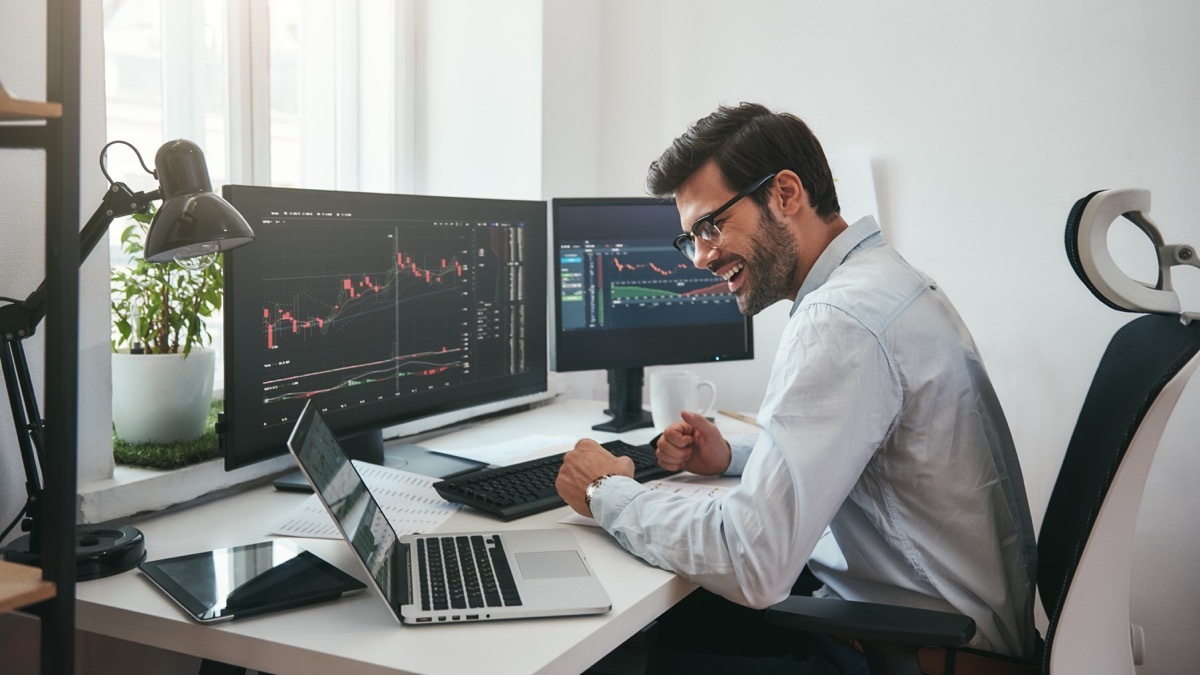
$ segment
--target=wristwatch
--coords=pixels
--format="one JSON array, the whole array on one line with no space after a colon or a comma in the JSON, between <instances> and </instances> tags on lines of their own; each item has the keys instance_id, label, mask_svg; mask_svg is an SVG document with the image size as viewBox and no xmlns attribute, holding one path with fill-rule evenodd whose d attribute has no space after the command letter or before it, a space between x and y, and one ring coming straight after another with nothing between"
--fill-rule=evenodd
<instances>
[{"instance_id":1,"label":"wristwatch","mask_svg":"<svg viewBox=\"0 0 1200 675\"><path fill-rule=\"evenodd\" d=\"M616 474L605 474L593 480L585 489L585 505L590 510L591 501L595 492L604 480Z\"/></svg>"}]
</instances>

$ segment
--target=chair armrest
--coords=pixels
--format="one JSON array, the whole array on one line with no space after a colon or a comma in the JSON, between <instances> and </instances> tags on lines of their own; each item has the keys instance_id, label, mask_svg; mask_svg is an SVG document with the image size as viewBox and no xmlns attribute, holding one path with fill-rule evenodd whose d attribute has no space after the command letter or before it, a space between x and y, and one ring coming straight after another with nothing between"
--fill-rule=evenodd
<instances>
[{"instance_id":1,"label":"chair armrest","mask_svg":"<svg viewBox=\"0 0 1200 675\"><path fill-rule=\"evenodd\" d=\"M923 646L960 647L966 644L976 633L975 621L968 616L944 612L873 603L801 596L790 596L787 600L766 609L766 620L771 623L810 632L852 638L864 642L885 642Z\"/></svg>"}]
</instances>

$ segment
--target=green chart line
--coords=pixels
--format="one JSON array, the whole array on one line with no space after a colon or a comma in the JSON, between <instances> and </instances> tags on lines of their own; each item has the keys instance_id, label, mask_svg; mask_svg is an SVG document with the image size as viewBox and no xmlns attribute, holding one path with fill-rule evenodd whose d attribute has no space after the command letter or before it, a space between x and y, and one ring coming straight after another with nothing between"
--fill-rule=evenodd
<instances>
[{"instance_id":1,"label":"green chart line","mask_svg":"<svg viewBox=\"0 0 1200 675\"><path fill-rule=\"evenodd\" d=\"M680 293L657 289L635 286L622 286L618 287L614 286L612 289L613 299L615 300L639 297L680 297Z\"/></svg>"}]
</instances>

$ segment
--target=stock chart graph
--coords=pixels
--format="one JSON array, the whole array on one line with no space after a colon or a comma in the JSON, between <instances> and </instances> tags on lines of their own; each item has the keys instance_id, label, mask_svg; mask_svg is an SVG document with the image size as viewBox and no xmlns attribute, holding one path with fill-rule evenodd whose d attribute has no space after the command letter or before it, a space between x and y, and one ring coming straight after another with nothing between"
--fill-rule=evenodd
<instances>
[{"instance_id":1,"label":"stock chart graph","mask_svg":"<svg viewBox=\"0 0 1200 675\"><path fill-rule=\"evenodd\" d=\"M264 406L279 413L265 415L265 424L289 422L302 400L320 395L326 409L346 408L463 385L479 377L475 365L482 351L495 375L523 367L522 358L492 358L518 346L520 315L509 306L510 265L521 256L518 234L511 228L464 223L393 224L342 222L335 228L318 222L291 226L288 236L262 255L263 280L261 316L262 392Z\"/></svg>"},{"instance_id":2,"label":"stock chart graph","mask_svg":"<svg viewBox=\"0 0 1200 675\"><path fill-rule=\"evenodd\" d=\"M736 309L736 303L725 282L683 260L673 247L656 245L601 244L603 243L565 243L559 250L564 289L561 304L564 329L619 328L692 325L710 323Z\"/></svg>"}]
</instances>

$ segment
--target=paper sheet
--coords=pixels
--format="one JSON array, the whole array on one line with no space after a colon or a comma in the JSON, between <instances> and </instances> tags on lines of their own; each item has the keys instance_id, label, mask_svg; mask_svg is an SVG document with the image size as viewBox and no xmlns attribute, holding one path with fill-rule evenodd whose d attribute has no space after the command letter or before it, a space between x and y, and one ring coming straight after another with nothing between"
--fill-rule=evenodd
<instances>
[{"instance_id":1,"label":"paper sheet","mask_svg":"<svg viewBox=\"0 0 1200 675\"><path fill-rule=\"evenodd\" d=\"M388 467L352 460L370 491L399 537L408 534L434 531L461 507L443 499L431 485L440 479ZM342 536L315 493L276 524L270 533L287 536L336 539Z\"/></svg>"},{"instance_id":2,"label":"paper sheet","mask_svg":"<svg viewBox=\"0 0 1200 675\"><path fill-rule=\"evenodd\" d=\"M482 462L497 466L507 466L525 461L565 452L572 449L577 441L577 437L562 435L532 434L515 439L487 445L458 450L438 448L425 444L429 450L440 453Z\"/></svg>"},{"instance_id":3,"label":"paper sheet","mask_svg":"<svg viewBox=\"0 0 1200 675\"><path fill-rule=\"evenodd\" d=\"M653 480L644 484L652 490L665 491L683 496L716 497L731 488L699 484L675 480ZM566 524L573 524L599 527L598 523L593 519L573 512L557 521Z\"/></svg>"}]
</instances>

